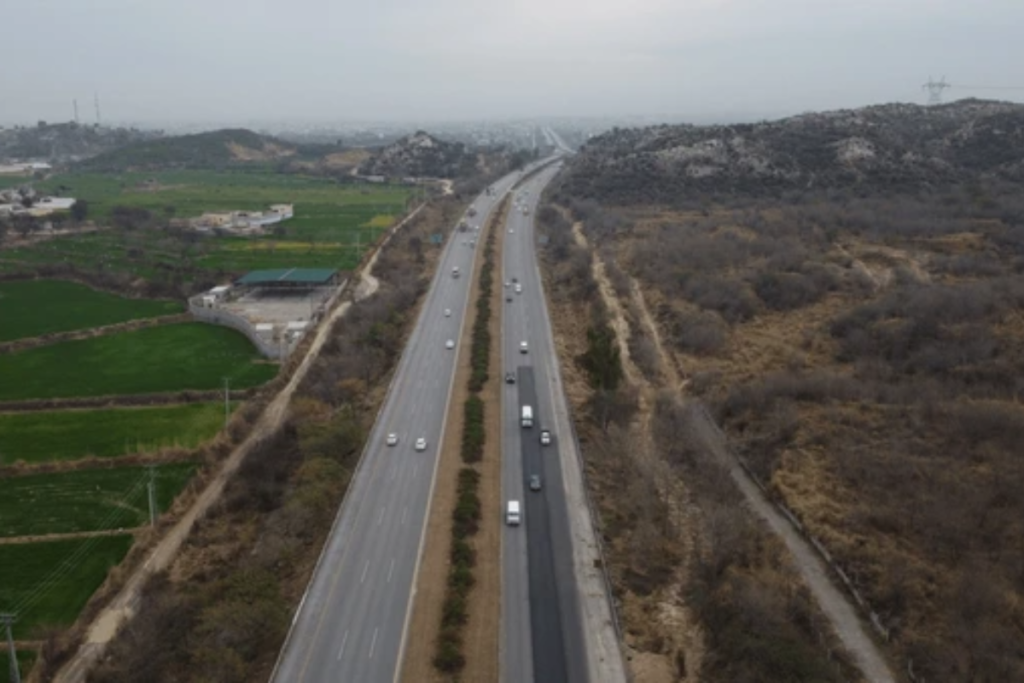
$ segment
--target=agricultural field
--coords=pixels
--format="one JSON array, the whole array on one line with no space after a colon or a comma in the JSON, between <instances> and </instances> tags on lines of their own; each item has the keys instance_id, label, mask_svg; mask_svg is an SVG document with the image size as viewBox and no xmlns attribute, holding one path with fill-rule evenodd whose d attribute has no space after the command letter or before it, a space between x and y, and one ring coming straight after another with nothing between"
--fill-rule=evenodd
<instances>
[{"instance_id":1,"label":"agricultural field","mask_svg":"<svg viewBox=\"0 0 1024 683\"><path fill-rule=\"evenodd\" d=\"M202 390L220 388L227 377L232 388L240 389L259 385L273 378L278 369L276 365L263 361L245 336L232 329L200 323L183 323L149 328L81 340L74 340L0 356L0 401L168 392L190 389Z\"/></svg>"},{"instance_id":2,"label":"agricultural field","mask_svg":"<svg viewBox=\"0 0 1024 683\"><path fill-rule=\"evenodd\" d=\"M25 674L30 671L36 659L35 652L28 650L19 650L16 654L23 680L25 678ZM9 664L11 663L5 647L0 653L0 683L11 683Z\"/></svg>"},{"instance_id":3,"label":"agricultural field","mask_svg":"<svg viewBox=\"0 0 1024 683\"><path fill-rule=\"evenodd\" d=\"M52 280L29 280L0 282L0 341L6 341L58 332L102 326L139 319L179 313L185 309L181 302L131 299L99 291L75 282Z\"/></svg>"},{"instance_id":4,"label":"agricultural field","mask_svg":"<svg viewBox=\"0 0 1024 683\"><path fill-rule=\"evenodd\" d=\"M31 464L44 462L74 460L87 456L109 458L129 454L147 452L170 446L192 448L214 437L224 423L224 407L220 402L151 407L0 413L0 466L21 461Z\"/></svg>"},{"instance_id":5,"label":"agricultural field","mask_svg":"<svg viewBox=\"0 0 1024 683\"><path fill-rule=\"evenodd\" d=\"M147 523L149 518L147 483L149 479L149 469L143 465L126 467L89 469L11 476L0 479L0 537L9 537L122 529L130 529ZM165 511L196 470L196 464L187 462L155 466L156 501L159 511Z\"/></svg>"},{"instance_id":6,"label":"agricultural field","mask_svg":"<svg viewBox=\"0 0 1024 683\"><path fill-rule=\"evenodd\" d=\"M19 615L13 629L16 640L36 636L40 627L53 625L64 626L70 625L93 593L105 579L108 571L122 560L132 544L133 538L127 534L120 535L22 544L0 544L0 611L14 611Z\"/></svg>"}]
</instances>

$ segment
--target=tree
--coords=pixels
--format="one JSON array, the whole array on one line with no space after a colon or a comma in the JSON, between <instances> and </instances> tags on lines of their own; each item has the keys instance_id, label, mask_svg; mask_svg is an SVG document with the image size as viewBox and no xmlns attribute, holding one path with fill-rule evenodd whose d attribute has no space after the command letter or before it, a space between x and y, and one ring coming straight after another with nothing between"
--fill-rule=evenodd
<instances>
[{"instance_id":1,"label":"tree","mask_svg":"<svg viewBox=\"0 0 1024 683\"><path fill-rule=\"evenodd\" d=\"M70 210L71 215L75 222L81 223L87 218L89 208L87 201L83 199L77 199L71 207Z\"/></svg>"}]
</instances>

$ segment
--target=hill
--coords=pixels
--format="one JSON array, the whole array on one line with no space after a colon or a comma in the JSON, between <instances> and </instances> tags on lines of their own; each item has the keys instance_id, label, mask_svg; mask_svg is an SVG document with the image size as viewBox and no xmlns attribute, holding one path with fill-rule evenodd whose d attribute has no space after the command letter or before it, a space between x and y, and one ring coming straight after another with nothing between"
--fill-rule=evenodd
<instances>
[{"instance_id":1,"label":"hill","mask_svg":"<svg viewBox=\"0 0 1024 683\"><path fill-rule=\"evenodd\" d=\"M297 146L271 137L261 135L246 129L224 129L196 134L170 137L137 142L102 154L77 164L78 169L99 171L154 170L177 168L221 168L258 162L277 161L295 156L298 152Z\"/></svg>"},{"instance_id":2,"label":"hill","mask_svg":"<svg viewBox=\"0 0 1024 683\"><path fill-rule=\"evenodd\" d=\"M160 136L161 132L143 131L131 128L116 128L80 125L74 122L50 124L41 121L34 127L16 127L0 130L0 159L35 160L47 160L51 162L60 162L90 157L135 142L152 139Z\"/></svg>"},{"instance_id":3,"label":"hill","mask_svg":"<svg viewBox=\"0 0 1024 683\"><path fill-rule=\"evenodd\" d=\"M475 174L477 170L477 155L471 151L462 143L453 143L441 140L420 130L378 150L358 167L360 175L399 177L434 177L451 178Z\"/></svg>"},{"instance_id":4,"label":"hill","mask_svg":"<svg viewBox=\"0 0 1024 683\"><path fill-rule=\"evenodd\" d=\"M709 194L776 195L781 192L844 187L872 192L938 187L992 177L1018 181L1024 179L1024 105L976 100L964 100L931 108L908 104L890 104L857 109L805 114L776 121L733 125L664 125L633 129L616 129L590 140L573 160L566 175L565 186L571 195L624 203L667 202L704 197Z\"/></svg>"}]
</instances>

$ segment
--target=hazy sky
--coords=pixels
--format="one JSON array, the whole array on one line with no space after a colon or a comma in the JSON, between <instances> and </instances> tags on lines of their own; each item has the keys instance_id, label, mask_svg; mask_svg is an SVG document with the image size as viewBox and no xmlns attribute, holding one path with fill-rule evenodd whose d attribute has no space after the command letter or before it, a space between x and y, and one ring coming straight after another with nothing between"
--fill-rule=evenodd
<instances>
[{"instance_id":1,"label":"hazy sky","mask_svg":"<svg viewBox=\"0 0 1024 683\"><path fill-rule=\"evenodd\" d=\"M698 120L771 117L804 111L896 101L925 102L922 82L945 75L954 86L945 99L972 96L1024 100L1024 90L970 90L956 85L1024 87L1024 0L505 0L59 0L0 0L3 29L0 47L0 123L70 120L73 98L77 98L82 121L94 121L93 92L98 93L105 121L368 120L516 118L534 116L670 115Z\"/></svg>"}]
</instances>

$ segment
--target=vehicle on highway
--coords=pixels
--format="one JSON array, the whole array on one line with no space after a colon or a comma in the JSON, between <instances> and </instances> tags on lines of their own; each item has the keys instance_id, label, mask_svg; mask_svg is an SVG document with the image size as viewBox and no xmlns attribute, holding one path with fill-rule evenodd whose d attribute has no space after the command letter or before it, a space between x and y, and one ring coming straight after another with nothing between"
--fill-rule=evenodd
<instances>
[{"instance_id":1,"label":"vehicle on highway","mask_svg":"<svg viewBox=\"0 0 1024 683\"><path fill-rule=\"evenodd\" d=\"M452 270L452 277L457 279L460 275L460 270L458 266L454 266Z\"/></svg>"},{"instance_id":2,"label":"vehicle on highway","mask_svg":"<svg viewBox=\"0 0 1024 683\"><path fill-rule=\"evenodd\" d=\"M447 340L445 345L447 350L448 349L450 350L455 348L455 344L454 340L450 339L448 340Z\"/></svg>"},{"instance_id":3,"label":"vehicle on highway","mask_svg":"<svg viewBox=\"0 0 1024 683\"><path fill-rule=\"evenodd\" d=\"M507 505L506 518L506 523L510 526L518 526L521 522L521 510L519 501L515 500L510 500Z\"/></svg>"},{"instance_id":4,"label":"vehicle on highway","mask_svg":"<svg viewBox=\"0 0 1024 683\"><path fill-rule=\"evenodd\" d=\"M545 446L550 445L551 441L551 434L549 430L543 429L540 433L540 443Z\"/></svg>"},{"instance_id":5,"label":"vehicle on highway","mask_svg":"<svg viewBox=\"0 0 1024 683\"><path fill-rule=\"evenodd\" d=\"M531 428L533 424L533 413L531 405L523 405L521 411L521 426L524 428Z\"/></svg>"},{"instance_id":6,"label":"vehicle on highway","mask_svg":"<svg viewBox=\"0 0 1024 683\"><path fill-rule=\"evenodd\" d=\"M394 433L388 433L386 440L386 444L389 446L393 446L397 445L398 441L398 435Z\"/></svg>"},{"instance_id":7,"label":"vehicle on highway","mask_svg":"<svg viewBox=\"0 0 1024 683\"><path fill-rule=\"evenodd\" d=\"M506 299L507 302L512 302L513 298L511 296L507 296Z\"/></svg>"},{"instance_id":8,"label":"vehicle on highway","mask_svg":"<svg viewBox=\"0 0 1024 683\"><path fill-rule=\"evenodd\" d=\"M516 380L515 373L511 372L507 372L505 375L505 382L509 384L514 384Z\"/></svg>"},{"instance_id":9,"label":"vehicle on highway","mask_svg":"<svg viewBox=\"0 0 1024 683\"><path fill-rule=\"evenodd\" d=\"M444 308L444 313L445 317L450 317L451 315L451 309L447 308L445 310Z\"/></svg>"},{"instance_id":10,"label":"vehicle on highway","mask_svg":"<svg viewBox=\"0 0 1024 683\"><path fill-rule=\"evenodd\" d=\"M522 293L522 285L520 284L516 284L515 287L515 291L518 295Z\"/></svg>"},{"instance_id":11,"label":"vehicle on highway","mask_svg":"<svg viewBox=\"0 0 1024 683\"><path fill-rule=\"evenodd\" d=\"M476 215L477 211L475 207L471 206L470 206L467 212L468 216L472 217Z\"/></svg>"},{"instance_id":12,"label":"vehicle on highway","mask_svg":"<svg viewBox=\"0 0 1024 683\"><path fill-rule=\"evenodd\" d=\"M513 277L511 281L514 283L518 283L518 279L517 277Z\"/></svg>"},{"instance_id":13,"label":"vehicle on highway","mask_svg":"<svg viewBox=\"0 0 1024 683\"><path fill-rule=\"evenodd\" d=\"M505 281L504 283L504 287L507 288L508 288L512 285L511 284L509 281Z\"/></svg>"},{"instance_id":14,"label":"vehicle on highway","mask_svg":"<svg viewBox=\"0 0 1024 683\"><path fill-rule=\"evenodd\" d=\"M514 234L514 229L510 228L509 230L509 234Z\"/></svg>"},{"instance_id":15,"label":"vehicle on highway","mask_svg":"<svg viewBox=\"0 0 1024 683\"><path fill-rule=\"evenodd\" d=\"M524 354L528 353L528 345L527 341L523 341L520 343L519 350L520 348L520 353Z\"/></svg>"},{"instance_id":16,"label":"vehicle on highway","mask_svg":"<svg viewBox=\"0 0 1024 683\"><path fill-rule=\"evenodd\" d=\"M542 487L541 478L539 474L534 474L530 476L529 486L530 490L535 491L540 491Z\"/></svg>"},{"instance_id":17,"label":"vehicle on highway","mask_svg":"<svg viewBox=\"0 0 1024 683\"><path fill-rule=\"evenodd\" d=\"M425 438L421 437L416 440L415 445L415 451L426 451L427 443Z\"/></svg>"}]
</instances>

